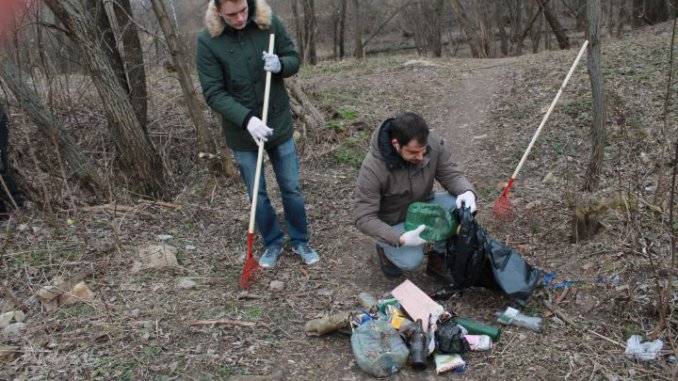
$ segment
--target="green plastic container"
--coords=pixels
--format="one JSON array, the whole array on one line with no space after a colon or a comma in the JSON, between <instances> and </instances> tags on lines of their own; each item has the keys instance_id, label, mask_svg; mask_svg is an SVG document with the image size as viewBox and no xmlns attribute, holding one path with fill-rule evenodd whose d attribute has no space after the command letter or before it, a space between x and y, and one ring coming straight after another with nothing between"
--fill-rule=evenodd
<instances>
[{"instance_id":1,"label":"green plastic container","mask_svg":"<svg viewBox=\"0 0 678 381\"><path fill-rule=\"evenodd\" d=\"M455 235L459 229L459 224L455 217L438 204L422 202L414 202L409 206L404 225L405 231L413 230L423 224L427 228L419 235L424 239L428 241L438 241L445 240Z\"/></svg>"},{"instance_id":2,"label":"green plastic container","mask_svg":"<svg viewBox=\"0 0 678 381\"><path fill-rule=\"evenodd\" d=\"M468 332L468 334L478 334L487 335L491 338L493 342L499 341L501 333L501 329L498 327L485 324L470 319L462 318L455 318L454 321L458 324L464 327Z\"/></svg>"}]
</instances>

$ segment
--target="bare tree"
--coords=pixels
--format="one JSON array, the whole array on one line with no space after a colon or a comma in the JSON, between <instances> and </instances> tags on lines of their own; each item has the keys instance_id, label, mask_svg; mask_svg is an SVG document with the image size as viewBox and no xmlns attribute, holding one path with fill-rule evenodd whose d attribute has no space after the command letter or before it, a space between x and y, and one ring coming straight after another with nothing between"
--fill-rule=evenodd
<instances>
[{"instance_id":1,"label":"bare tree","mask_svg":"<svg viewBox=\"0 0 678 381\"><path fill-rule=\"evenodd\" d=\"M490 56L490 43L482 20L479 20L475 23L470 19L460 0L452 0L451 2L452 8L466 36L473 57L480 58L486 58Z\"/></svg>"},{"instance_id":2,"label":"bare tree","mask_svg":"<svg viewBox=\"0 0 678 381\"><path fill-rule=\"evenodd\" d=\"M678 7L678 2L674 0L632 0L632 27L635 28L645 25L651 25L668 20L674 17L672 14L672 8Z\"/></svg>"},{"instance_id":3,"label":"bare tree","mask_svg":"<svg viewBox=\"0 0 678 381\"><path fill-rule=\"evenodd\" d=\"M0 53L0 78L7 85L18 102L25 111L29 115L40 131L50 142L54 143L56 147L63 156L67 164L73 171L74 176L86 186L92 189L103 189L104 183L94 163L82 152L73 139L62 127L57 121L35 91L22 81L21 77L14 63L6 56Z\"/></svg>"},{"instance_id":4,"label":"bare tree","mask_svg":"<svg viewBox=\"0 0 678 381\"><path fill-rule=\"evenodd\" d=\"M130 0L117 0L110 3L113 7L111 16L115 16L119 28L124 51L122 58L125 70L129 83L129 97L138 119L145 130L147 123L147 103L148 95L146 81L146 76L143 57L143 53L136 22L133 17Z\"/></svg>"},{"instance_id":5,"label":"bare tree","mask_svg":"<svg viewBox=\"0 0 678 381\"><path fill-rule=\"evenodd\" d=\"M127 175L132 178L134 187L145 193L160 195L164 192L164 173L161 160L136 114L126 91L120 83L116 74L106 54L105 49L100 40L94 33L97 29L92 15L82 4L79 0L45 0L45 3L60 20L70 37L80 48L85 65L89 71L94 85L99 93L119 155L118 157Z\"/></svg>"},{"instance_id":6,"label":"bare tree","mask_svg":"<svg viewBox=\"0 0 678 381\"><path fill-rule=\"evenodd\" d=\"M360 5L360 0L352 0L353 7L354 21L355 22L354 29L354 51L353 55L355 59L360 59L364 58L364 49L362 41L362 29Z\"/></svg>"},{"instance_id":7,"label":"bare tree","mask_svg":"<svg viewBox=\"0 0 678 381\"><path fill-rule=\"evenodd\" d=\"M589 41L587 66L591 83L593 102L592 153L584 183L583 190L588 191L594 191L598 186L603 163L605 142L606 138L606 125L605 85L602 73L600 38L602 12L601 7L600 0L588 0L586 11L588 24L587 29L587 37Z\"/></svg>"},{"instance_id":8,"label":"bare tree","mask_svg":"<svg viewBox=\"0 0 678 381\"><path fill-rule=\"evenodd\" d=\"M151 0L153 9L157 19L164 34L174 64L184 97L186 99L188 111L195 128L199 144L199 148L202 152L214 154L222 158L223 169L225 174L230 177L236 175L235 166L230 155L226 152L217 155L218 148L210 131L203 113L201 104L195 93L195 89L191 77L191 71L186 58L186 54L179 40L174 26L164 5L162 0Z\"/></svg>"},{"instance_id":9,"label":"bare tree","mask_svg":"<svg viewBox=\"0 0 678 381\"><path fill-rule=\"evenodd\" d=\"M540 7L545 16L548 23L557 39L560 49L569 49L570 47L569 39L559 20L557 15L552 10L549 5L549 0L537 0Z\"/></svg>"},{"instance_id":10,"label":"bare tree","mask_svg":"<svg viewBox=\"0 0 678 381\"><path fill-rule=\"evenodd\" d=\"M345 55L345 36L346 24L347 4L347 0L341 0L341 5L339 25L339 36L338 40L339 48L339 58L342 59Z\"/></svg>"},{"instance_id":11,"label":"bare tree","mask_svg":"<svg viewBox=\"0 0 678 381\"><path fill-rule=\"evenodd\" d=\"M314 0L303 0L304 20L304 38L303 43L304 47L302 57L304 63L313 65L317 64L316 38L317 32L317 24L315 10Z\"/></svg>"}]
</instances>

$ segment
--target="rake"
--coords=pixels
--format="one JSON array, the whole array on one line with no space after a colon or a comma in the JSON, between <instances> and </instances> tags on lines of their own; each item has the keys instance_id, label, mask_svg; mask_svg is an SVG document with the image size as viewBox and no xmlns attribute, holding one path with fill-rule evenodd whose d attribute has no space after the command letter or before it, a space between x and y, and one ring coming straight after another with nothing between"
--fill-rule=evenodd
<instances>
[{"instance_id":1,"label":"rake","mask_svg":"<svg viewBox=\"0 0 678 381\"><path fill-rule=\"evenodd\" d=\"M547 120L552 112L564 89L575 69L590 41L585 40L572 66L566 76L564 81L535 133L515 170L509 180L502 194L498 199L494 206L494 214L496 219L505 221L513 219L512 207L508 197L510 188L513 184L515 179L524 163L532 148Z\"/></svg>"},{"instance_id":2,"label":"rake","mask_svg":"<svg viewBox=\"0 0 678 381\"><path fill-rule=\"evenodd\" d=\"M259 187L264 148L264 141L259 141L258 152L254 182L252 188L251 207L248 231L247 246L247 258L241 275L240 284L243 289L247 289L250 283L255 282L255 274L260 268L258 261L254 258L253 253L254 230L255 218ZM267 70L266 75L263 110L262 111L262 120L265 125L267 124L268 114L271 79L271 72ZM268 53L273 54L275 35L270 33Z\"/></svg>"}]
</instances>

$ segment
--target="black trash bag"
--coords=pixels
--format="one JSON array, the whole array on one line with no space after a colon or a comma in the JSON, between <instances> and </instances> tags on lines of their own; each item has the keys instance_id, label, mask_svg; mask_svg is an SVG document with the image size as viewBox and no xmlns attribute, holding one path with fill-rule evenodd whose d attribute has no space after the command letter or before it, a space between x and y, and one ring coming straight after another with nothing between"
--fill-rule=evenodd
<instances>
[{"instance_id":1,"label":"black trash bag","mask_svg":"<svg viewBox=\"0 0 678 381\"><path fill-rule=\"evenodd\" d=\"M525 305L529 297L537 286L542 274L540 270L527 263L516 250L488 236L484 230L477 222L468 208L462 210L456 209L457 216L460 222L460 230L457 236L450 238L447 245L448 264L452 275L455 281L454 288L459 289L476 286L502 290L520 305Z\"/></svg>"},{"instance_id":2,"label":"black trash bag","mask_svg":"<svg viewBox=\"0 0 678 381\"><path fill-rule=\"evenodd\" d=\"M438 322L438 326L435 332L435 346L436 352L445 353L451 353L462 354L470 351L470 346L468 342L464 337L464 333L460 325L459 325L452 319L441 321Z\"/></svg>"},{"instance_id":3,"label":"black trash bag","mask_svg":"<svg viewBox=\"0 0 678 381\"><path fill-rule=\"evenodd\" d=\"M460 223L460 227L457 235L450 238L447 242L448 267L454 280L453 288L460 289L478 286L493 289L499 289L499 285L495 281L486 251L484 250L483 239L485 235L468 208L461 209L455 209L453 213Z\"/></svg>"}]
</instances>

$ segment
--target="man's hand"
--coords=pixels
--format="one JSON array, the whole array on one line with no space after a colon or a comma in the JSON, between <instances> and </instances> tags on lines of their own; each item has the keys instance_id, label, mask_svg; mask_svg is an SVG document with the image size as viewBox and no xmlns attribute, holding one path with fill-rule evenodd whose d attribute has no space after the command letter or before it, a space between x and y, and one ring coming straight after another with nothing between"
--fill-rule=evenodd
<instances>
[{"instance_id":1,"label":"man's hand","mask_svg":"<svg viewBox=\"0 0 678 381\"><path fill-rule=\"evenodd\" d=\"M477 207L476 204L476 198L473 192L467 191L456 197L456 206L459 210L463 207L470 208L471 213L475 212Z\"/></svg>"},{"instance_id":2,"label":"man's hand","mask_svg":"<svg viewBox=\"0 0 678 381\"><path fill-rule=\"evenodd\" d=\"M280 60L277 55L272 53L268 53L264 51L262 57L265 62L264 66L264 70L274 73L279 73L282 69Z\"/></svg>"},{"instance_id":3,"label":"man's hand","mask_svg":"<svg viewBox=\"0 0 678 381\"><path fill-rule=\"evenodd\" d=\"M266 142L269 136L273 133L273 129L272 129L267 126L258 118L253 116L249 120L247 125L247 129L250 134L257 145Z\"/></svg>"},{"instance_id":4,"label":"man's hand","mask_svg":"<svg viewBox=\"0 0 678 381\"><path fill-rule=\"evenodd\" d=\"M405 246L419 246L424 245L427 241L421 238L420 235L423 230L425 230L426 226L422 224L414 230L409 231L404 233L400 236L399 241L400 245Z\"/></svg>"}]
</instances>

